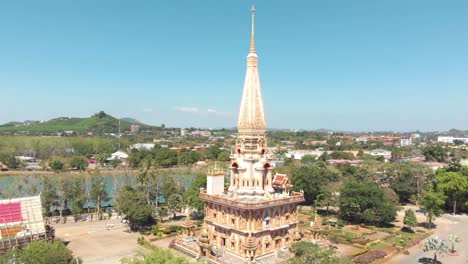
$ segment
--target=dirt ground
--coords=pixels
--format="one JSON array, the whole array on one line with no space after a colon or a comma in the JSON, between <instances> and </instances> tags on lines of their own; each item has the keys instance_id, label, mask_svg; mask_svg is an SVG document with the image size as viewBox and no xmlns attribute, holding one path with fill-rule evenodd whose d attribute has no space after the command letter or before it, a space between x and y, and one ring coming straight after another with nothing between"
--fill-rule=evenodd
<instances>
[{"instance_id":1,"label":"dirt ground","mask_svg":"<svg viewBox=\"0 0 468 264\"><path fill-rule=\"evenodd\" d=\"M125 257L132 258L135 254L144 250L138 245L136 241L139 235L138 233L129 233L126 226L120 223L119 218L114 220L87 222L60 224L54 225L57 238L63 239L64 241L69 242L67 246L73 251L75 256L81 257L85 264L114 264L121 263L121 259ZM108 225L113 225L113 227L108 227Z\"/></svg>"}]
</instances>

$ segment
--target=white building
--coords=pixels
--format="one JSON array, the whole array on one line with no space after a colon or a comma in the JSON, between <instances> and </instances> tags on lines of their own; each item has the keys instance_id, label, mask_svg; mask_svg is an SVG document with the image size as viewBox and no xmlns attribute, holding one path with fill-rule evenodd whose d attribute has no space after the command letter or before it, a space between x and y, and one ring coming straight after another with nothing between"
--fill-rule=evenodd
<instances>
[{"instance_id":1,"label":"white building","mask_svg":"<svg viewBox=\"0 0 468 264\"><path fill-rule=\"evenodd\" d=\"M412 146L413 144L412 138L410 137L403 137L405 138L401 138L400 141L400 146Z\"/></svg>"},{"instance_id":2,"label":"white building","mask_svg":"<svg viewBox=\"0 0 468 264\"><path fill-rule=\"evenodd\" d=\"M438 140L436 141L443 143L453 144L455 140L463 141L465 143L463 144L468 144L468 138L464 137L460 137L446 136L438 136Z\"/></svg>"},{"instance_id":3,"label":"white building","mask_svg":"<svg viewBox=\"0 0 468 264\"><path fill-rule=\"evenodd\" d=\"M382 149L375 149L371 151L370 152L369 154L373 156L388 156L390 155L391 157L391 151L389 151Z\"/></svg>"},{"instance_id":4,"label":"white building","mask_svg":"<svg viewBox=\"0 0 468 264\"><path fill-rule=\"evenodd\" d=\"M120 151L118 151L116 152L110 155L112 156L106 160L110 160L119 159L119 160L126 159L128 158L128 154L124 152Z\"/></svg>"},{"instance_id":5,"label":"white building","mask_svg":"<svg viewBox=\"0 0 468 264\"><path fill-rule=\"evenodd\" d=\"M286 157L298 160L301 160L303 157L308 155L313 156L316 158L320 157L322 155L324 151L310 150L292 150L285 153L285 155ZM329 153L331 153L330 151Z\"/></svg>"},{"instance_id":6,"label":"white building","mask_svg":"<svg viewBox=\"0 0 468 264\"><path fill-rule=\"evenodd\" d=\"M131 150L134 149L140 150L144 149L149 150L153 149L155 146L155 144L151 143L138 143L134 144L129 147Z\"/></svg>"}]
</instances>

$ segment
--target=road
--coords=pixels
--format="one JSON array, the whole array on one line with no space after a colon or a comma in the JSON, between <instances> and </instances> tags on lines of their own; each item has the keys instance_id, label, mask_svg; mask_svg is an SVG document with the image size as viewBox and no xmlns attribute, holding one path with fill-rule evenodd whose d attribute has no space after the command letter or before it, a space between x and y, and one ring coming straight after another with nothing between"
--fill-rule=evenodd
<instances>
[{"instance_id":1,"label":"road","mask_svg":"<svg viewBox=\"0 0 468 264\"><path fill-rule=\"evenodd\" d=\"M438 227L434 235L436 235L440 238L448 241L448 235L454 234L461 238L461 242L455 245L455 249L458 250L458 256L451 256L447 255L443 256L438 256L439 263L450 264L468 264L468 215L450 215L446 214L439 217L435 222L438 226ZM432 263L433 254L429 252L423 252L423 242L409 250L410 255L401 255L392 260L390 263L399 264ZM450 242L448 247L451 247Z\"/></svg>"}]
</instances>

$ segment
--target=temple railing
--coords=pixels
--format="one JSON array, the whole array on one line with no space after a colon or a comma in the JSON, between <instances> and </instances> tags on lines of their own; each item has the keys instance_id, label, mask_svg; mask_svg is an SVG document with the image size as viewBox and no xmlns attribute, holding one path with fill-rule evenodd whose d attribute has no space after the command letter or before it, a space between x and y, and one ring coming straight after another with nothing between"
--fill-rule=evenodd
<instances>
[{"instance_id":1,"label":"temple railing","mask_svg":"<svg viewBox=\"0 0 468 264\"><path fill-rule=\"evenodd\" d=\"M237 208L251 210L266 208L283 204L300 203L305 201L304 196L302 192L291 192L290 196L278 198L274 198L269 200L251 201L240 200L232 197L219 195L210 195L206 193L206 190L201 190L199 197L203 200L209 202L221 204Z\"/></svg>"}]
</instances>

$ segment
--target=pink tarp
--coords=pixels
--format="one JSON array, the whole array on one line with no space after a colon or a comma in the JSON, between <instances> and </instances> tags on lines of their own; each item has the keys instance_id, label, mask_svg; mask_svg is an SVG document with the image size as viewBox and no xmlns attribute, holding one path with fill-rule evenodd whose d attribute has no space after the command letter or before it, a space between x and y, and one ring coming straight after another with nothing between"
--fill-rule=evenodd
<instances>
[{"instance_id":1,"label":"pink tarp","mask_svg":"<svg viewBox=\"0 0 468 264\"><path fill-rule=\"evenodd\" d=\"M22 221L21 204L20 202L16 202L12 203L0 204L0 224L19 222L21 222Z\"/></svg>"}]
</instances>

